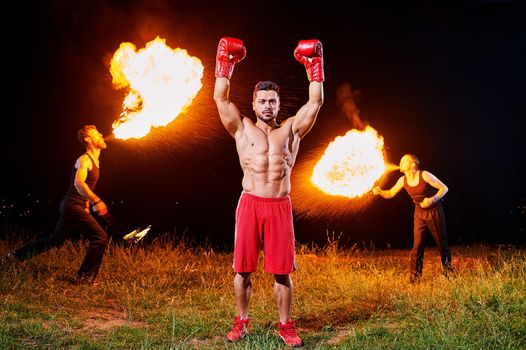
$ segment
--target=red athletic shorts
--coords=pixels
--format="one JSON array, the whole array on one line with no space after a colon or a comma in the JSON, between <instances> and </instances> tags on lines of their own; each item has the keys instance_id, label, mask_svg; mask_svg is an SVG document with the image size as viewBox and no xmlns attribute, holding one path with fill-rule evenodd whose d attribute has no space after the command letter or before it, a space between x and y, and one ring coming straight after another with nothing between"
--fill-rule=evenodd
<instances>
[{"instance_id":1,"label":"red athletic shorts","mask_svg":"<svg viewBox=\"0 0 526 350\"><path fill-rule=\"evenodd\" d=\"M293 227L292 210L290 197L268 198L256 196L242 191L236 211L236 222L234 256L233 268L235 272L256 272L258 259L262 245L264 249L264 268L266 272L277 274L288 274L296 270L295 253L295 241Z\"/></svg>"}]
</instances>

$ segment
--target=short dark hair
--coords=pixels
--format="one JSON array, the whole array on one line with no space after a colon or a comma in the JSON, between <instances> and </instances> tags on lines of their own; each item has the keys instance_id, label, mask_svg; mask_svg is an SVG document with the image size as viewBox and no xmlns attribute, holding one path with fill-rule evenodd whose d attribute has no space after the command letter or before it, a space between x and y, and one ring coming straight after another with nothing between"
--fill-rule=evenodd
<instances>
[{"instance_id":1,"label":"short dark hair","mask_svg":"<svg viewBox=\"0 0 526 350\"><path fill-rule=\"evenodd\" d=\"M80 129L79 129L77 133L77 137L80 143L85 147L87 146L87 142L85 140L86 137L89 137L88 132L93 129L97 130L96 126L94 125L85 125Z\"/></svg>"},{"instance_id":2,"label":"short dark hair","mask_svg":"<svg viewBox=\"0 0 526 350\"><path fill-rule=\"evenodd\" d=\"M255 100L257 92L260 91L265 90L263 91L268 91L273 90L271 91L276 91L279 98L280 93L279 90L279 86L275 83L271 81L259 81L255 86L253 94L253 99Z\"/></svg>"},{"instance_id":3,"label":"short dark hair","mask_svg":"<svg viewBox=\"0 0 526 350\"><path fill-rule=\"evenodd\" d=\"M417 156L413 154L407 153L409 154L405 154L405 156L410 157L415 164L415 168L418 169L419 169L420 162Z\"/></svg>"}]
</instances>

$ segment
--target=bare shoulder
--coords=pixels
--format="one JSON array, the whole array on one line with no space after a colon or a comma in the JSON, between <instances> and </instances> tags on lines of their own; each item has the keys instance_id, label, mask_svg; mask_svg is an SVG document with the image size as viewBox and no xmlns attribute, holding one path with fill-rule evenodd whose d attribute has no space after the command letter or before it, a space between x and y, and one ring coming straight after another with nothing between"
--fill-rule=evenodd
<instances>
[{"instance_id":1,"label":"bare shoulder","mask_svg":"<svg viewBox=\"0 0 526 350\"><path fill-rule=\"evenodd\" d=\"M422 177L425 181L429 181L428 182L436 179L436 178L431 172L424 170L422 172Z\"/></svg>"},{"instance_id":2,"label":"bare shoulder","mask_svg":"<svg viewBox=\"0 0 526 350\"><path fill-rule=\"evenodd\" d=\"M447 186L439 179L434 175L430 172L423 172L422 174L422 178L428 183L432 186L438 189L442 189L446 191L447 193L448 189Z\"/></svg>"},{"instance_id":3,"label":"bare shoulder","mask_svg":"<svg viewBox=\"0 0 526 350\"><path fill-rule=\"evenodd\" d=\"M425 170L422 174L422 178L428 183L435 187L439 186L446 187L446 186L440 179L430 172L426 171Z\"/></svg>"},{"instance_id":4,"label":"bare shoulder","mask_svg":"<svg viewBox=\"0 0 526 350\"><path fill-rule=\"evenodd\" d=\"M296 116L291 116L284 120L279 124L280 128L280 129L285 130L291 130L292 128L292 126L296 118Z\"/></svg>"},{"instance_id":5,"label":"bare shoulder","mask_svg":"<svg viewBox=\"0 0 526 350\"><path fill-rule=\"evenodd\" d=\"M242 127L238 129L234 135L233 135L236 141L237 142L238 142L246 138L256 127L254 122L249 118L245 116L241 115L241 121Z\"/></svg>"},{"instance_id":6,"label":"bare shoulder","mask_svg":"<svg viewBox=\"0 0 526 350\"><path fill-rule=\"evenodd\" d=\"M293 115L293 116L286 117L280 124L282 126L288 125L292 125L297 118L297 115Z\"/></svg>"},{"instance_id":7,"label":"bare shoulder","mask_svg":"<svg viewBox=\"0 0 526 350\"><path fill-rule=\"evenodd\" d=\"M91 169L92 163L92 162L89 156L85 153L78 158L75 164L75 167L78 169Z\"/></svg>"},{"instance_id":8,"label":"bare shoulder","mask_svg":"<svg viewBox=\"0 0 526 350\"><path fill-rule=\"evenodd\" d=\"M255 124L253 120L243 115L241 115L241 119L245 127L249 126L247 127L255 126Z\"/></svg>"}]
</instances>

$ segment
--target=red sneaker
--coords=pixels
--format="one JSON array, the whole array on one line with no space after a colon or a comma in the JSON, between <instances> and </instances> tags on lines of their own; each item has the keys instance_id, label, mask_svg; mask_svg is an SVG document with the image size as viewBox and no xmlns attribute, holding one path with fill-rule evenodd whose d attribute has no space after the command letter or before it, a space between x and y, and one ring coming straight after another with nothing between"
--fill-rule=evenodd
<instances>
[{"instance_id":1,"label":"red sneaker","mask_svg":"<svg viewBox=\"0 0 526 350\"><path fill-rule=\"evenodd\" d=\"M239 340L249 333L249 319L243 320L241 320L239 316L236 316L234 320L234 324L232 330L228 333L227 333L226 337L228 341L235 342Z\"/></svg>"},{"instance_id":2,"label":"red sneaker","mask_svg":"<svg viewBox=\"0 0 526 350\"><path fill-rule=\"evenodd\" d=\"M278 322L279 328L279 336L283 339L286 344L287 345L293 347L300 347L304 345L302 340L298 336L296 332L295 325L294 321L291 319L289 319L286 324L281 324L281 322Z\"/></svg>"}]
</instances>

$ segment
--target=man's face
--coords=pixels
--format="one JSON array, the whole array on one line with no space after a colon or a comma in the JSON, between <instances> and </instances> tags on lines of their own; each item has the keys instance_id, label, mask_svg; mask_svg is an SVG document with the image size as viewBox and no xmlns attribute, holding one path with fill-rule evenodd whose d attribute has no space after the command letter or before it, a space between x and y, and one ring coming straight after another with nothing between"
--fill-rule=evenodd
<instances>
[{"instance_id":1,"label":"man's face","mask_svg":"<svg viewBox=\"0 0 526 350\"><path fill-rule=\"evenodd\" d=\"M253 109L255 113L257 118L265 122L269 122L277 117L279 109L279 97L277 92L272 90L261 90L257 91L255 99L253 102Z\"/></svg>"},{"instance_id":2,"label":"man's face","mask_svg":"<svg viewBox=\"0 0 526 350\"><path fill-rule=\"evenodd\" d=\"M412 158L408 156L405 156L401 158L399 166L400 166L400 172L404 173L405 172L409 171L413 162Z\"/></svg>"},{"instance_id":3,"label":"man's face","mask_svg":"<svg viewBox=\"0 0 526 350\"><path fill-rule=\"evenodd\" d=\"M102 149L106 149L107 147L102 134L96 129L91 129L87 132L92 142L92 145L96 148Z\"/></svg>"}]
</instances>

